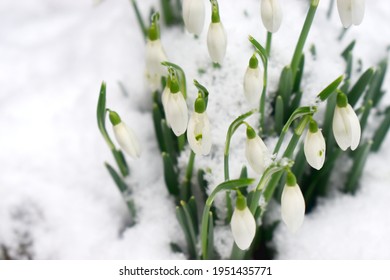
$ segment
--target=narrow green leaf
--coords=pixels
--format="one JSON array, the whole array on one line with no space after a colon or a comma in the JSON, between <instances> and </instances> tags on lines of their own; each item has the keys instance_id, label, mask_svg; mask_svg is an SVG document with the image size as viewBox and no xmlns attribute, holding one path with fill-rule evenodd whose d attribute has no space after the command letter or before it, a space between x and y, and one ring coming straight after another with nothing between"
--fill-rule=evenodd
<instances>
[{"instance_id":1,"label":"narrow green leaf","mask_svg":"<svg viewBox=\"0 0 390 280\"><path fill-rule=\"evenodd\" d=\"M343 80L343 75L341 75L335 80L331 83L316 96L322 101L324 101L337 90L338 86L340 85Z\"/></svg>"},{"instance_id":2,"label":"narrow green leaf","mask_svg":"<svg viewBox=\"0 0 390 280\"><path fill-rule=\"evenodd\" d=\"M120 176L111 165L106 162L104 164L108 171L118 188L121 193L123 194L129 191L127 184L124 182Z\"/></svg>"},{"instance_id":3,"label":"narrow green leaf","mask_svg":"<svg viewBox=\"0 0 390 280\"><path fill-rule=\"evenodd\" d=\"M361 132L362 130L363 132L367 123L370 112L373 105L373 104L372 100L368 100L364 106L364 110L362 115L360 119Z\"/></svg>"},{"instance_id":4,"label":"narrow green leaf","mask_svg":"<svg viewBox=\"0 0 390 280\"><path fill-rule=\"evenodd\" d=\"M105 126L106 106L106 83L102 82L101 86L100 91L97 108L97 120L99 129L102 135L110 149L115 149L115 147L108 134Z\"/></svg>"},{"instance_id":5,"label":"narrow green leaf","mask_svg":"<svg viewBox=\"0 0 390 280\"><path fill-rule=\"evenodd\" d=\"M183 231L186 240L188 252L191 259L196 259L197 254L196 253L196 247L193 241L189 227L187 222L185 213L183 207L177 205L176 210L176 216Z\"/></svg>"},{"instance_id":6,"label":"narrow green leaf","mask_svg":"<svg viewBox=\"0 0 390 280\"><path fill-rule=\"evenodd\" d=\"M267 57L268 57L266 49L255 39L251 36L249 36L249 40L255 48L257 52L260 56L263 62L265 68L268 63L268 61Z\"/></svg>"},{"instance_id":7,"label":"narrow green leaf","mask_svg":"<svg viewBox=\"0 0 390 280\"><path fill-rule=\"evenodd\" d=\"M226 208L226 216L225 223L227 226L230 222L233 212L232 202L231 195L231 191L227 191L225 194Z\"/></svg>"},{"instance_id":8,"label":"narrow green leaf","mask_svg":"<svg viewBox=\"0 0 390 280\"><path fill-rule=\"evenodd\" d=\"M247 167L244 165L241 170L239 178L242 179L248 178L248 176ZM242 187L240 191L241 191L241 192L245 197L247 194L247 190L248 186L243 186L245 187Z\"/></svg>"},{"instance_id":9,"label":"narrow green leaf","mask_svg":"<svg viewBox=\"0 0 390 280\"><path fill-rule=\"evenodd\" d=\"M388 107L385 114L386 114L385 117L381 123L376 131L375 131L373 139L372 150L376 152L379 151L381 145L386 136L386 135L390 128L390 107Z\"/></svg>"},{"instance_id":10,"label":"narrow green leaf","mask_svg":"<svg viewBox=\"0 0 390 280\"><path fill-rule=\"evenodd\" d=\"M178 175L174 164L170 155L164 152L162 154L164 169L164 174L166 185L170 194L176 196L180 195L179 194L179 190Z\"/></svg>"},{"instance_id":11,"label":"narrow green leaf","mask_svg":"<svg viewBox=\"0 0 390 280\"><path fill-rule=\"evenodd\" d=\"M162 136L164 140L164 142L165 152L169 154L172 160L175 165L177 164L177 154L174 144L175 146L175 141L174 137L175 137L170 128L169 128L165 119L162 119L161 122L161 126Z\"/></svg>"},{"instance_id":12,"label":"narrow green leaf","mask_svg":"<svg viewBox=\"0 0 390 280\"><path fill-rule=\"evenodd\" d=\"M131 0L134 11L136 15L137 21L141 30L141 32L145 40L146 40L147 34L147 29L145 24L143 20L137 4L136 0Z\"/></svg>"},{"instance_id":13,"label":"narrow green leaf","mask_svg":"<svg viewBox=\"0 0 390 280\"><path fill-rule=\"evenodd\" d=\"M213 213L210 211L208 214L209 217L208 222L208 242L207 249L208 259L214 259L214 228L213 217Z\"/></svg>"},{"instance_id":14,"label":"narrow green leaf","mask_svg":"<svg viewBox=\"0 0 390 280\"><path fill-rule=\"evenodd\" d=\"M372 78L374 74L374 70L373 68L369 68L362 74L350 91L348 95L348 101L351 106L354 107L357 103L360 97L361 97L365 90L368 84L370 83Z\"/></svg>"},{"instance_id":15,"label":"narrow green leaf","mask_svg":"<svg viewBox=\"0 0 390 280\"><path fill-rule=\"evenodd\" d=\"M306 157L305 157L303 144L301 144L298 152L296 155L292 169L293 174L295 175L298 182L300 182L302 179L305 169L307 165L306 161Z\"/></svg>"},{"instance_id":16,"label":"narrow green leaf","mask_svg":"<svg viewBox=\"0 0 390 280\"><path fill-rule=\"evenodd\" d=\"M293 74L291 69L289 66L285 66L282 71L281 74L279 82L279 87L278 92L279 96L283 99L284 110L282 111L287 111L289 107L290 103L291 96L293 88ZM277 105L277 100L276 103Z\"/></svg>"},{"instance_id":17,"label":"narrow green leaf","mask_svg":"<svg viewBox=\"0 0 390 280\"><path fill-rule=\"evenodd\" d=\"M194 227L195 221L192 220L192 216L188 206L184 201L180 201L180 203L184 212L184 215L187 226L190 236L191 247L193 247L193 250L190 250L195 252L194 257L195 259L197 255L196 252L196 245L197 241L196 232Z\"/></svg>"},{"instance_id":18,"label":"narrow green leaf","mask_svg":"<svg viewBox=\"0 0 390 280\"><path fill-rule=\"evenodd\" d=\"M183 134L177 137L177 150L178 154L182 151L183 151L185 146L187 142L187 135L188 134L184 133Z\"/></svg>"},{"instance_id":19,"label":"narrow green leaf","mask_svg":"<svg viewBox=\"0 0 390 280\"><path fill-rule=\"evenodd\" d=\"M284 112L284 105L283 98L279 95L276 100L275 111L275 129L278 134L280 134L283 128Z\"/></svg>"},{"instance_id":20,"label":"narrow green leaf","mask_svg":"<svg viewBox=\"0 0 390 280\"><path fill-rule=\"evenodd\" d=\"M191 220L193 221L193 225L195 232L196 236L198 236L199 232L199 225L198 210L196 201L194 196L192 196L188 202L188 208L191 215Z\"/></svg>"},{"instance_id":21,"label":"narrow green leaf","mask_svg":"<svg viewBox=\"0 0 390 280\"><path fill-rule=\"evenodd\" d=\"M153 105L153 112L152 110L153 118L153 122L156 136L160 151L161 152L166 151L166 150L163 133L161 125L162 120L162 116L159 108L157 104L155 102Z\"/></svg>"},{"instance_id":22,"label":"narrow green leaf","mask_svg":"<svg viewBox=\"0 0 390 280\"><path fill-rule=\"evenodd\" d=\"M358 182L360 178L367 159L370 151L371 149L372 141L369 141L358 148L356 157L355 158L353 162L353 165L347 178L347 181L345 187L345 192L354 194L356 191L358 187Z\"/></svg>"},{"instance_id":23,"label":"narrow green leaf","mask_svg":"<svg viewBox=\"0 0 390 280\"><path fill-rule=\"evenodd\" d=\"M300 105L300 103L303 93L301 90L298 90L292 97L290 109L289 114L290 116L293 112L293 111L297 109Z\"/></svg>"},{"instance_id":24,"label":"narrow green leaf","mask_svg":"<svg viewBox=\"0 0 390 280\"><path fill-rule=\"evenodd\" d=\"M374 76L373 81L370 85L370 89L373 102L373 105L375 108L383 96L385 92L381 90L383 84L387 69L387 60L383 60L379 65L379 67Z\"/></svg>"},{"instance_id":25,"label":"narrow green leaf","mask_svg":"<svg viewBox=\"0 0 390 280\"><path fill-rule=\"evenodd\" d=\"M348 56L350 55L354 48L356 42L355 41L354 39L343 51L341 54L341 56L345 59L343 60L348 61Z\"/></svg>"},{"instance_id":26,"label":"narrow green leaf","mask_svg":"<svg viewBox=\"0 0 390 280\"><path fill-rule=\"evenodd\" d=\"M301 81L303 76L305 60L305 56L303 53L297 70L296 76L294 82L293 92L298 93L300 90ZM298 103L296 107L293 107L294 110L299 106L299 101Z\"/></svg>"},{"instance_id":27,"label":"narrow green leaf","mask_svg":"<svg viewBox=\"0 0 390 280\"><path fill-rule=\"evenodd\" d=\"M350 81L352 72L353 64L353 57L352 53L349 53L348 56L346 68L345 73L345 79L344 83L341 87L341 90L344 92L348 92L349 90Z\"/></svg>"}]
</instances>

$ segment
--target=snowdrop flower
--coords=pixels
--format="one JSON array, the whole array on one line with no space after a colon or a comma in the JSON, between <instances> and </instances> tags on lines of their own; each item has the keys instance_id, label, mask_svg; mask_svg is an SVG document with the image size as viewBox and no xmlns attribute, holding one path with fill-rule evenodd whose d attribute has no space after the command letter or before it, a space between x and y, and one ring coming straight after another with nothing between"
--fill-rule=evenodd
<instances>
[{"instance_id":1,"label":"snowdrop flower","mask_svg":"<svg viewBox=\"0 0 390 280\"><path fill-rule=\"evenodd\" d=\"M259 174L262 174L266 167L270 164L271 160L270 152L260 137L259 137L251 126L247 125L247 129L246 132L247 136L245 154L248 162L252 169Z\"/></svg>"},{"instance_id":2,"label":"snowdrop flower","mask_svg":"<svg viewBox=\"0 0 390 280\"><path fill-rule=\"evenodd\" d=\"M318 170L322 169L325 159L325 153L326 147L325 140L320 129L319 130L317 124L314 120L310 120L309 129L306 135L304 143L304 152L306 159L310 166Z\"/></svg>"},{"instance_id":3,"label":"snowdrop flower","mask_svg":"<svg viewBox=\"0 0 390 280\"><path fill-rule=\"evenodd\" d=\"M243 195L239 193L236 202L236 206L231 219L231 228L234 240L237 245L241 250L245 250L249 248L254 238L256 231L256 223L254 218L251 212L247 206L246 199Z\"/></svg>"},{"instance_id":4,"label":"snowdrop flower","mask_svg":"<svg viewBox=\"0 0 390 280\"><path fill-rule=\"evenodd\" d=\"M163 102L167 123L172 129L175 135L178 136L182 135L187 129L188 117L188 110L185 98L179 88L177 79L174 75L171 79L169 92L168 90L163 97Z\"/></svg>"},{"instance_id":5,"label":"snowdrop flower","mask_svg":"<svg viewBox=\"0 0 390 280\"><path fill-rule=\"evenodd\" d=\"M359 144L361 135L361 129L359 120L355 112L352 107L348 103L347 96L343 93L339 91L337 98L337 104L334 113L333 121L332 126L335 139L340 148L344 151L349 147L351 147L351 150L355 150Z\"/></svg>"},{"instance_id":6,"label":"snowdrop flower","mask_svg":"<svg viewBox=\"0 0 390 280\"><path fill-rule=\"evenodd\" d=\"M304 198L299 186L297 185L295 176L292 172L288 172L287 177L286 184L284 187L281 198L281 215L283 221L291 232L294 233L298 231L302 224L304 219L305 209L305 203Z\"/></svg>"},{"instance_id":7,"label":"snowdrop flower","mask_svg":"<svg viewBox=\"0 0 390 280\"><path fill-rule=\"evenodd\" d=\"M362 21L364 16L365 8L365 0L337 0L337 6L340 18L343 25L346 29L352 25L359 25Z\"/></svg>"},{"instance_id":8,"label":"snowdrop flower","mask_svg":"<svg viewBox=\"0 0 390 280\"><path fill-rule=\"evenodd\" d=\"M121 121L121 119L117 113L113 111L109 111L109 119L113 126L113 131L116 139L121 149L125 151L128 155L134 158L139 158L141 153L140 144L132 129L128 127L125 123Z\"/></svg>"},{"instance_id":9,"label":"snowdrop flower","mask_svg":"<svg viewBox=\"0 0 390 280\"><path fill-rule=\"evenodd\" d=\"M183 0L182 8L183 14L183 20L186 28L188 32L199 36L202 31L204 23L205 17L205 9L204 0Z\"/></svg>"},{"instance_id":10,"label":"snowdrop flower","mask_svg":"<svg viewBox=\"0 0 390 280\"><path fill-rule=\"evenodd\" d=\"M210 153L212 143L211 140L211 135L210 124L208 116L206 112L206 106L205 101L202 97L198 97L195 102L195 110L192 115L188 123L187 132L187 136L188 142L193 152L198 155L206 155Z\"/></svg>"},{"instance_id":11,"label":"snowdrop flower","mask_svg":"<svg viewBox=\"0 0 390 280\"><path fill-rule=\"evenodd\" d=\"M220 19L218 4L216 0L212 0L212 21L209 26L207 38L207 43L209 55L213 62L217 63L222 64L224 58L226 53L227 43L226 31L225 30Z\"/></svg>"},{"instance_id":12,"label":"snowdrop flower","mask_svg":"<svg viewBox=\"0 0 390 280\"><path fill-rule=\"evenodd\" d=\"M251 58L244 77L244 93L246 98L250 104L254 107L258 107L260 102L260 97L262 92L263 82L263 74L258 65L258 60L255 54L251 57Z\"/></svg>"},{"instance_id":13,"label":"snowdrop flower","mask_svg":"<svg viewBox=\"0 0 390 280\"><path fill-rule=\"evenodd\" d=\"M269 32L274 33L278 31L280 27L282 19L282 11L281 6L279 2L279 0L261 0L261 16L263 24L267 30Z\"/></svg>"},{"instance_id":14,"label":"snowdrop flower","mask_svg":"<svg viewBox=\"0 0 390 280\"><path fill-rule=\"evenodd\" d=\"M150 86L153 91L157 90L160 87L161 77L166 75L166 68L160 63L168 60L167 59L166 55L161 43L160 36L159 28L157 20L158 20L158 16L154 16L151 26L149 30L148 37L146 44L146 76Z\"/></svg>"}]
</instances>

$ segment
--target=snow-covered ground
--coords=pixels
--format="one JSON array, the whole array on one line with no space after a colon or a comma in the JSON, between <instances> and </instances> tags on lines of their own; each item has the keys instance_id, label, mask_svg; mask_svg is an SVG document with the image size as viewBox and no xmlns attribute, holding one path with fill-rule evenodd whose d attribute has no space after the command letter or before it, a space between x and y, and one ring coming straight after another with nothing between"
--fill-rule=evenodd
<instances>
[{"instance_id":1,"label":"snow-covered ground","mask_svg":"<svg viewBox=\"0 0 390 280\"><path fill-rule=\"evenodd\" d=\"M151 97L144 80L144 42L139 30L134 13L128 0L104 0L99 5L90 0L69 1L61 0L1 0L0 5L0 127L2 131L0 138L0 244L6 245L12 255L18 258L21 248L37 259L184 259L184 255L171 252L169 242L183 243L183 237L175 216L175 206L164 185L161 160L155 140L151 115ZM274 243L280 259L366 259L390 258L390 221L389 217L390 175L388 164L390 139L388 135L379 153L370 156L361 181L362 188L355 197L334 191L328 198L321 200L315 211L307 215L302 229L295 235L290 235L282 224L275 233ZM162 29L162 41L169 59L183 67L190 82L195 78L209 89L210 95L208 112L212 123L214 148L210 156L197 159L196 165L211 168L210 185L216 185L223 180L222 160L224 139L228 125L235 117L248 110L242 91L242 79L251 51L247 38L249 34L264 42L265 32L261 24L258 0L220 0L221 18L228 33L227 56L222 69L213 69L207 53L206 38L206 26L199 39L195 39L181 28ZM337 38L342 28L335 8L330 21L326 17L329 1L322 0L307 43L316 45L317 55L315 60L308 55L304 82L305 96L303 102L310 103L316 93L343 72L345 65L339 54L352 39L357 39L354 55L362 59L364 69L375 64L385 57L390 35L389 23L390 7L385 0L367 1L365 19L360 26L351 28L340 43ZM128 125L132 127L142 141L143 154L139 160L128 160L131 170L129 182L133 189L138 216L135 226L126 228L129 219L125 204L104 167L104 161L113 162L112 157L97 128L96 119L96 107L100 84L103 80L107 82L107 102L109 107L119 112ZM281 68L289 62L306 12L308 0L283 0L284 18L280 31L274 36L270 72L270 91L274 90ZM231 177L237 177L244 162L244 129L232 140ZM227 256L233 238L226 227L217 228L216 242L222 255ZM158 7L157 0L138 0L142 14L147 15L152 4ZM189 83L189 104L193 104L197 89ZM390 75L385 79L385 90L390 88ZM390 93L384 97L384 104L390 104ZM121 90L118 81L125 85L127 96ZM189 154L187 149L180 161L184 163ZM198 69L205 69L205 74L198 74ZM248 122L255 123L257 117L252 117Z\"/></svg>"}]
</instances>

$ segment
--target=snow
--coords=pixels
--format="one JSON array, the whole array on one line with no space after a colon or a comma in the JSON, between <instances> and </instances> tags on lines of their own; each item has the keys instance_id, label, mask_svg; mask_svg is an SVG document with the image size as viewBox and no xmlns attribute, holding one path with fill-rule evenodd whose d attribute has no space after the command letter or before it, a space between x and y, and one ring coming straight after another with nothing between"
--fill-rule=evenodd
<instances>
[{"instance_id":1,"label":"snow","mask_svg":"<svg viewBox=\"0 0 390 280\"><path fill-rule=\"evenodd\" d=\"M21 1L3 0L0 4L0 110L0 147L0 244L6 245L15 259L29 256L35 259L183 259L185 255L170 251L170 242L184 244L184 238L175 217L175 206L164 185L162 165L154 135L151 113L151 97L144 79L144 43L129 1L104 0L97 4L90 0L68 1L53 0ZM390 180L387 164L389 136L378 153L370 156L361 181L362 189L354 196L342 194L336 190L328 197L321 200L314 212L306 216L302 229L292 236L284 225L278 226L273 243L280 259L372 259L389 258L390 221L387 217ZM191 112L197 92L191 81L196 79L210 90L208 113L212 127L213 148L209 156L196 158L196 167L206 168L210 188L223 181L223 149L228 125L239 115L249 110L242 89L243 76L252 51L247 38L249 34L264 43L265 32L261 25L258 0L242 1L220 1L221 18L228 34L227 54L221 70L213 68L207 53L206 39L210 10L206 14L206 22L202 35L197 39L180 28L162 28L162 43L170 60L185 69L188 83L188 104ZM390 30L386 28L390 11L387 1L367 1L366 17L360 26L351 28L340 43L337 39L342 27L335 8L330 22L326 17L329 1L322 0L306 46L316 43L317 58L307 55L304 83L305 90L304 103L311 104L316 94L344 71L344 63L339 54L354 39L358 40L353 54L362 59L363 69L376 64L385 57ZM124 202L103 165L105 160L114 165L111 154L97 128L96 107L100 84L103 80L107 82L107 105L118 112L122 118L136 133L142 144L142 157L138 160L127 159L132 173L128 181L132 189L137 211L136 225L126 228L131 220ZM284 17L281 28L274 36L269 73L270 91L275 90L281 69L289 63L307 8L307 0L283 1ZM232 139L230 165L231 178L237 177L246 161L244 155L245 128L241 127ZM227 258L233 241L228 226L216 226L216 243L221 256ZM147 16L151 5L158 6L157 0L138 1L142 13ZM181 165L187 164L189 153L188 147L179 160ZM248 122L255 127L259 115L249 117ZM273 148L276 139L267 139L266 144ZM390 88L390 78L387 74L385 88ZM216 203L221 206L223 196L218 196ZM390 98L388 94L383 102L388 105ZM127 90L125 95L118 82ZM205 70L205 74L198 74L199 69ZM217 209L223 215L223 206ZM249 169L250 176L257 175Z\"/></svg>"}]
</instances>

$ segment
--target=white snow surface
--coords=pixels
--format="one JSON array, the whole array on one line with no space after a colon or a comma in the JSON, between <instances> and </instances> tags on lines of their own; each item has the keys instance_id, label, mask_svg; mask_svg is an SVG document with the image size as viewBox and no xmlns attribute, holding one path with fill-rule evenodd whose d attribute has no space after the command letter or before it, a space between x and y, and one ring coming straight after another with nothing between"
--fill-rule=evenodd
<instances>
[{"instance_id":1,"label":"white snow surface","mask_svg":"<svg viewBox=\"0 0 390 280\"><path fill-rule=\"evenodd\" d=\"M2 130L0 138L0 244L7 246L13 256L22 257L20 244L35 259L185 259L185 254L171 252L170 243L186 244L175 216L175 205L164 184L162 164L154 134L151 112L151 97L144 78L144 42L129 0L107 0L95 3L91 0L66 1L62 0L2 0L0 4L0 126ZM370 156L362 177L360 191L354 196L343 194L335 189L328 197L321 199L317 208L306 217L302 229L293 236L282 223L276 230L273 243L280 259L390 259L390 221L389 217L390 183L390 169L388 165L390 139L388 135L379 153ZM243 92L242 81L252 50L246 36L250 34L264 44L265 31L261 24L258 0L219 0L221 17L228 34L227 54L221 69L213 69L207 53L206 39L210 13L207 9L205 28L198 40L180 28L162 28L162 42L169 59L186 70L188 85L188 104L191 111L197 90L190 82L195 78L210 90L208 112L212 127L213 147L210 156L196 158L196 166L210 170L207 176L211 188L223 181L223 149L228 125L239 115L249 110ZM350 28L342 41L336 40L342 29L335 6L330 21L326 17L329 1L321 0L305 50L314 42L317 53L316 60L310 55L306 55L303 104L312 104L317 93L344 71L345 65L339 54L354 39L358 40L353 53L362 60L363 68L375 65L385 57L390 38L388 0L367 1L365 18L360 26ZM142 144L142 157L137 160L128 159L131 171L128 181L132 188L138 216L134 227L126 227L130 219L124 202L103 164L106 160L115 167L112 156L97 128L96 107L100 85L103 80L107 82L107 105L118 112L127 124L133 128ZM289 63L308 7L308 0L283 0L284 18L279 32L274 35L269 72L269 92L275 91L281 68ZM241 127L231 141L230 178L237 178L245 161L244 152L245 130ZM232 235L226 226L216 227L216 246L222 257L228 258L232 243ZM158 0L137 1L144 16L148 15L151 6L158 8ZM187 163L189 147L179 159L182 166ZM383 88L390 89L390 78L387 74ZM256 114L247 120L255 127L257 122ZM390 104L390 93L382 100L385 105ZM266 143L273 149L276 139L269 139ZM123 94L118 82L122 83L128 94ZM223 203L221 195L215 203ZM275 206L276 217L280 210ZM257 175L249 169L250 176ZM206 70L200 75L198 69ZM223 206L218 209L223 215Z\"/></svg>"}]
</instances>

